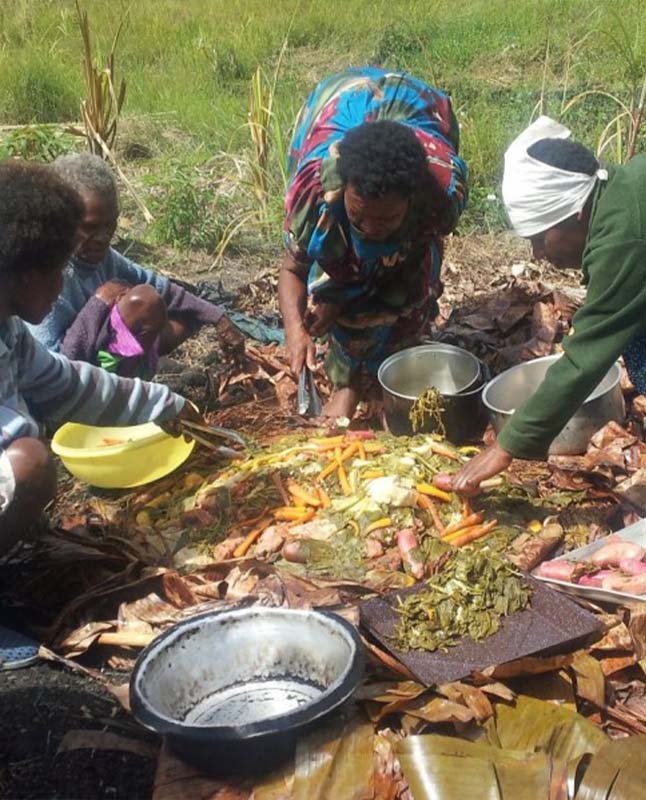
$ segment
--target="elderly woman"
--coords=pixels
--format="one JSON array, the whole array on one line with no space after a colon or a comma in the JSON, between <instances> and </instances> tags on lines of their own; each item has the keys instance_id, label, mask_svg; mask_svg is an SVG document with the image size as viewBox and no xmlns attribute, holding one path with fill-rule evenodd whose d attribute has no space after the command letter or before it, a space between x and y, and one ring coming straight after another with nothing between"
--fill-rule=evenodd
<instances>
[{"instance_id":1,"label":"elderly woman","mask_svg":"<svg viewBox=\"0 0 646 800\"><path fill-rule=\"evenodd\" d=\"M315 337L328 333L329 346L326 368L335 390L323 411L327 415L351 417L361 396L361 370L374 375L385 355L413 343L428 319L438 313L436 299L441 293L440 273L444 236L453 231L466 202L466 166L458 156L458 127L447 96L409 75L373 67L353 68L325 80L314 90L299 115L290 151L290 184L287 192L284 237L286 251L281 267L278 290L292 370L299 375L304 365L315 368Z\"/></svg>"},{"instance_id":2,"label":"elderly woman","mask_svg":"<svg viewBox=\"0 0 646 800\"><path fill-rule=\"evenodd\" d=\"M83 199L85 210L79 231L81 243L65 269L62 291L51 312L40 325L30 328L35 337L48 348L75 360L83 360L127 377L150 377L155 371L159 355L170 352L196 331L200 325L213 325L224 348L235 349L242 347L242 335L224 315L223 309L194 296L169 280L134 263L109 246L119 217L119 203L116 183L110 167L99 157L85 152L60 157L54 162L53 169L74 187Z\"/></svg>"},{"instance_id":3,"label":"elderly woman","mask_svg":"<svg viewBox=\"0 0 646 800\"><path fill-rule=\"evenodd\" d=\"M47 444L41 440L41 422L74 421L99 425L130 425L154 420L171 426L176 418L197 418L197 414L187 402L164 386L118 377L85 363L68 361L64 356L50 352L32 337L24 323L39 324L54 304L63 282L63 269L77 241L77 228L85 210L78 194L48 167L28 162L10 161L0 163L0 555L6 554L18 540L24 538L56 493L56 468ZM0 670L24 666L36 657L37 644L0 624Z\"/></svg>"},{"instance_id":4,"label":"elderly woman","mask_svg":"<svg viewBox=\"0 0 646 800\"><path fill-rule=\"evenodd\" d=\"M506 469L514 458L543 459L552 441L621 354L637 391L646 392L646 155L637 156L624 165L602 170L595 156L583 146L569 140L570 131L547 117L541 117L511 145L506 154L502 196L514 231L530 240L535 258L546 259L558 267L581 267L587 290L586 302L574 317L572 334L564 340L563 355L549 370L539 389L513 416L499 436L497 442L470 461L455 478L441 477L438 481L466 495L476 493L481 481Z\"/></svg>"}]
</instances>

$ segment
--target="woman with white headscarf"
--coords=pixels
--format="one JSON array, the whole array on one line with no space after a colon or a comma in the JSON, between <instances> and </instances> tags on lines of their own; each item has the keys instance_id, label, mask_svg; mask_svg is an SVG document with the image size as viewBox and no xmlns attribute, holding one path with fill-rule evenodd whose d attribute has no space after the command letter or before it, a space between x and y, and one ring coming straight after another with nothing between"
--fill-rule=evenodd
<instances>
[{"instance_id":1,"label":"woman with white headscarf","mask_svg":"<svg viewBox=\"0 0 646 800\"><path fill-rule=\"evenodd\" d=\"M622 353L632 381L640 393L646 393L646 154L639 155L624 165L602 170L595 156L583 146L569 140L570 130L546 117L541 117L513 142L505 154L503 201L515 232L531 241L534 258L546 259L558 267L581 267L587 290L586 302L574 317L572 334L563 341L563 355L548 371L544 381L531 398L517 410L498 437L497 442L472 459L456 476L437 476L438 484L467 495L476 493L482 481L506 469L514 458L545 459L549 445Z\"/></svg>"}]
</instances>

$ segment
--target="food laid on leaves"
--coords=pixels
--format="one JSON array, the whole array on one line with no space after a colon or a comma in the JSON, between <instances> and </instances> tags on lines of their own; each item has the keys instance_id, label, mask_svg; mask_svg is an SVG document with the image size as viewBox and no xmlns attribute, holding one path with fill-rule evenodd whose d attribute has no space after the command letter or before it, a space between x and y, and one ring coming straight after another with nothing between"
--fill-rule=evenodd
<instances>
[{"instance_id":1,"label":"food laid on leaves","mask_svg":"<svg viewBox=\"0 0 646 800\"><path fill-rule=\"evenodd\" d=\"M543 562L534 573L539 577L589 587L637 595L646 595L646 549L639 545L622 539L614 534L607 537L603 545L596 550L587 561L575 561L561 558Z\"/></svg>"},{"instance_id":2,"label":"food laid on leaves","mask_svg":"<svg viewBox=\"0 0 646 800\"><path fill-rule=\"evenodd\" d=\"M466 637L479 641L492 635L500 629L502 617L524 610L530 603L531 591L521 573L506 559L494 553L487 554L472 548L451 550L438 572L426 580L425 589L402 598L398 596L395 608L400 617L393 642L398 650L405 651L420 649L429 651L444 650Z\"/></svg>"},{"instance_id":3,"label":"food laid on leaves","mask_svg":"<svg viewBox=\"0 0 646 800\"><path fill-rule=\"evenodd\" d=\"M130 506L134 541L144 552L149 563L189 570L232 558L259 558L304 577L356 580L378 591L407 586L433 573L435 561L453 547L471 546L504 554L521 570L532 569L568 537L555 515L581 494L549 491L532 494L500 478L470 505L448 489L436 486L437 475L458 470L473 452L473 448L454 448L436 434L401 437L370 431L348 431L342 434L324 436L297 434L265 442L207 476L191 472L182 481L162 485L155 496L147 491L135 497Z\"/></svg>"}]
</instances>

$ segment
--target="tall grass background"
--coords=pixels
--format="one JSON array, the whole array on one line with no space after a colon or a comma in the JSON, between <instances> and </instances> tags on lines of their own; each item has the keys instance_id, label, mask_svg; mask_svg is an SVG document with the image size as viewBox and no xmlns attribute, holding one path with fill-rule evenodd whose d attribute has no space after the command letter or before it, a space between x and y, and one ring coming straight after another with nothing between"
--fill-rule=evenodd
<instances>
[{"instance_id":1,"label":"tall grass background","mask_svg":"<svg viewBox=\"0 0 646 800\"><path fill-rule=\"evenodd\" d=\"M465 226L490 228L503 224L496 196L505 146L539 111L558 117L572 98L594 90L570 106L563 119L577 139L594 148L618 109L608 93L628 102L638 95L646 70L646 2L642 0L474 0L385 0L249 0L84 0L98 50L107 55L118 25L125 19L116 56L116 78L125 77L128 87L118 153L139 178L156 221L145 230L148 236L180 246L204 247L213 253L227 236L232 247L255 238L275 243L279 237L285 147L297 110L310 89L325 75L353 64L375 63L406 70L451 93L461 127L461 151L469 163L474 194ZM83 93L80 37L73 0L1 0L0 5L0 126L78 121ZM249 124L251 86L258 69L271 93L271 118L266 123L266 200L262 214L253 175L254 146ZM622 157L616 142L603 153L610 161ZM0 150L12 136L16 152L16 133L0 132ZM227 232L234 221L242 220L234 236ZM639 136L636 150L644 149L644 136Z\"/></svg>"}]
</instances>

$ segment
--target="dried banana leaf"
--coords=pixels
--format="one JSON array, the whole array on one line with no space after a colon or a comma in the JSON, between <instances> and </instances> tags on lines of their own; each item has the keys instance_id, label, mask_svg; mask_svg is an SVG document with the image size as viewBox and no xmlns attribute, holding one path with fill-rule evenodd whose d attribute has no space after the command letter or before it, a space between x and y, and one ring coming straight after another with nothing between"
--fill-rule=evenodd
<instances>
[{"instance_id":1,"label":"dried banana leaf","mask_svg":"<svg viewBox=\"0 0 646 800\"><path fill-rule=\"evenodd\" d=\"M401 741L397 751L403 772L409 783L412 795L417 800L452 800L463 797L476 797L480 800L536 800L540 798L566 799L565 771L561 766L555 770L548 754L501 750L485 744L473 743L442 736L414 736ZM555 776L560 776L561 784L557 793L551 785Z\"/></svg>"},{"instance_id":2,"label":"dried banana leaf","mask_svg":"<svg viewBox=\"0 0 646 800\"><path fill-rule=\"evenodd\" d=\"M575 800L636 800L644 796L644 774L643 761L646 744L646 734L607 743L591 760L576 793Z\"/></svg>"},{"instance_id":3,"label":"dried banana leaf","mask_svg":"<svg viewBox=\"0 0 646 800\"><path fill-rule=\"evenodd\" d=\"M571 669L574 674L576 682L576 694L599 708L605 707L606 685L605 676L598 660L583 650L575 654Z\"/></svg>"},{"instance_id":4,"label":"dried banana leaf","mask_svg":"<svg viewBox=\"0 0 646 800\"><path fill-rule=\"evenodd\" d=\"M500 748L536 752L544 752L559 760L567 762L586 753L597 753L608 741L607 736L591 722L581 715L552 703L520 695L512 708L497 703L494 717L486 723L487 738L490 743Z\"/></svg>"}]
</instances>

